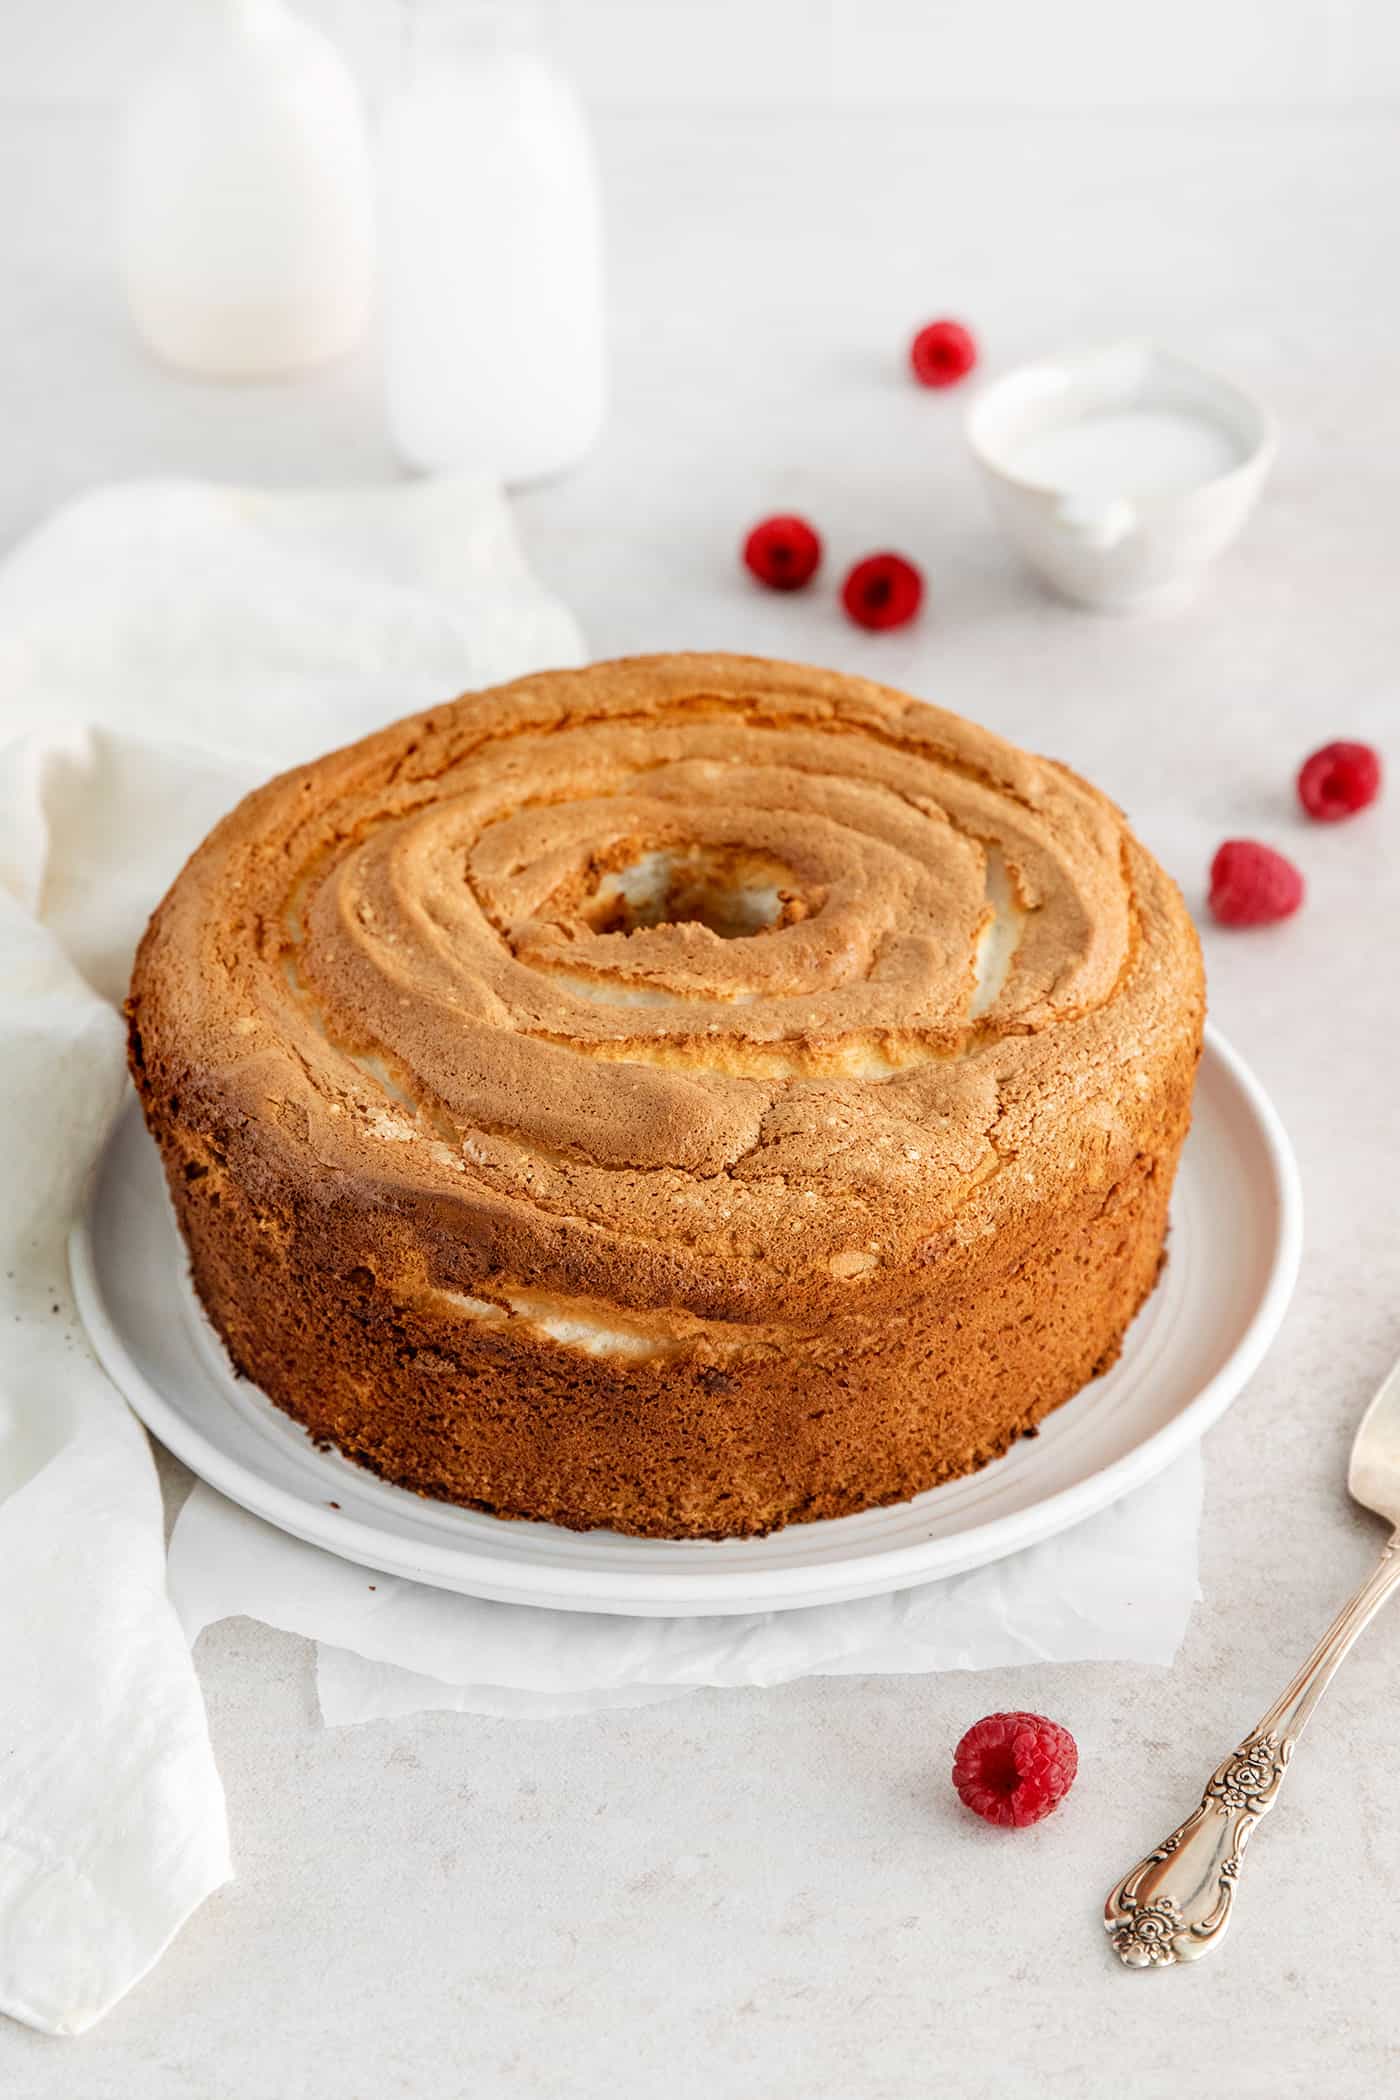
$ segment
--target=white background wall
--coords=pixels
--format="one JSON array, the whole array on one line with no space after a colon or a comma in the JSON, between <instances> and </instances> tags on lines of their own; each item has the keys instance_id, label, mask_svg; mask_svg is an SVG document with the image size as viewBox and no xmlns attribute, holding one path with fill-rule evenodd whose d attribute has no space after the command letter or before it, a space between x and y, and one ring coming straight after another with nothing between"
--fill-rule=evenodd
<instances>
[{"instance_id":1,"label":"white background wall","mask_svg":"<svg viewBox=\"0 0 1400 2100\"><path fill-rule=\"evenodd\" d=\"M867 105L1167 108L1229 104L1259 108L1400 103L1400 0L542 0L539 10L589 98L602 105L809 105L830 99ZM189 9L218 0L0 0L0 102L102 103L118 96L145 58L162 47ZM404 0L300 0L306 11L335 32L371 92L392 62Z\"/></svg>"}]
</instances>

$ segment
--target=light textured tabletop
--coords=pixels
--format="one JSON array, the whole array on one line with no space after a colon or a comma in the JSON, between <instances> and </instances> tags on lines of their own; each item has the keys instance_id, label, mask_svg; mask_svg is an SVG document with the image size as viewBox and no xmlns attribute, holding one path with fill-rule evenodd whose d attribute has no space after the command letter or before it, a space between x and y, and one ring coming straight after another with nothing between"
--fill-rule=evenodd
<instances>
[{"instance_id":1,"label":"light textured tabletop","mask_svg":"<svg viewBox=\"0 0 1400 2100\"><path fill-rule=\"evenodd\" d=\"M1213 1016L1270 1088L1299 1152L1309 1218L1298 1297L1268 1363L1208 1442L1201 1604L1175 1668L1063 1667L921 1679L828 1680L547 1724L436 1716L327 1733L317 1722L306 1646L244 1621L205 1636L198 1657L229 1802L239 1878L197 1914L151 1977L83 2041L53 2042L0 2022L0 2091L30 2100L445 2100L451 2096L859 2100L1306 2095L1341 2100L1400 2089L1394 1915L1400 1876L1400 1615L1378 1623L1338 1678L1251 1859L1228 1947L1195 1969L1131 1976L1109 1961L1097 1917L1106 1886L1189 1807L1210 1767L1272 1698L1380 1542L1343 1489L1350 1426L1400 1344L1400 1137L1395 1104L1400 794L1354 826L1308 827L1291 804L1291 772L1312 745L1348 733L1384 742L1400 775L1400 406L1395 212L1400 146L1390 118L802 118L613 118L602 131L612 222L616 392L608 440L583 471L520 501L526 546L599 652L728 646L835 663L930 696L1085 771L1120 801L1199 911L1208 856L1226 834L1259 834L1297 856L1312 890L1298 920L1262 935L1205 934ZM1281 419L1284 447L1258 516L1195 609L1141 625L1075 613L1036 594L995 539L960 446L961 401L913 389L900 362L913 323L946 310L974 323L995 366L1076 340L1150 332L1266 394ZM302 385L224 392L159 375L126 336L105 247L105 126L95 117L34 113L0 125L4 273L6 434L0 532L9 541L70 491L110 476L169 471L277 482L366 479L389 472L372 356ZM804 510L827 532L831 568L885 544L926 566L932 600L917 629L870 638L845 625L829 588L797 602L751 591L735 566L741 529L772 508ZM977 1715L1007 1705L1044 1709L1076 1732L1082 1775L1064 1810L1030 1833L1001 1834L964 1815L946 1784L951 1744Z\"/></svg>"}]
</instances>

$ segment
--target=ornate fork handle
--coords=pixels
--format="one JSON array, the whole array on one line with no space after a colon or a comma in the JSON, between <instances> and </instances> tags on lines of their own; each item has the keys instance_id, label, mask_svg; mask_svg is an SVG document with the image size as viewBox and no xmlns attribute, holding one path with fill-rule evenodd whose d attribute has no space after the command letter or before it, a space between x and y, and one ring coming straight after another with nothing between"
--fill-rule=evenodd
<instances>
[{"instance_id":1,"label":"ornate fork handle","mask_svg":"<svg viewBox=\"0 0 1400 2100\"><path fill-rule=\"evenodd\" d=\"M1396 1531L1373 1572L1350 1599L1285 1692L1241 1744L1219 1764L1194 1811L1116 1885L1105 1905L1104 1922L1119 1958L1130 1967L1156 1967L1197 1959L1219 1944L1228 1925L1243 1854L1258 1822L1273 1808L1296 1742L1338 1665L1383 1602L1400 1583L1400 1533Z\"/></svg>"}]
</instances>

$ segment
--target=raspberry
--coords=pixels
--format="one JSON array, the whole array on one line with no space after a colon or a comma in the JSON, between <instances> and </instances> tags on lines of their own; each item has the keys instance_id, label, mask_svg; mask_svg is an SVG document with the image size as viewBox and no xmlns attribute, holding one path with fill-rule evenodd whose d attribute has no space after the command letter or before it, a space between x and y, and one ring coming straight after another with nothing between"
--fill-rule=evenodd
<instances>
[{"instance_id":1,"label":"raspberry","mask_svg":"<svg viewBox=\"0 0 1400 2100\"><path fill-rule=\"evenodd\" d=\"M991 1715L975 1723L958 1743L953 1762L953 1784L965 1806L990 1823L1008 1827L1027 1827L1050 1813L1069 1791L1077 1772L1078 1754L1075 1740L1065 1728L1044 1717L1022 1711Z\"/></svg>"},{"instance_id":2,"label":"raspberry","mask_svg":"<svg viewBox=\"0 0 1400 2100\"><path fill-rule=\"evenodd\" d=\"M1370 746L1359 742L1335 741L1317 750L1305 761L1296 779L1299 798L1308 815L1320 821L1335 822L1354 814L1375 800L1381 787L1382 768L1379 754Z\"/></svg>"},{"instance_id":3,"label":"raspberry","mask_svg":"<svg viewBox=\"0 0 1400 2100\"><path fill-rule=\"evenodd\" d=\"M1211 864L1209 902L1214 917L1225 926L1247 926L1271 923L1292 915L1303 901L1305 885L1301 873L1286 858L1266 845L1250 840L1228 840L1218 849Z\"/></svg>"},{"instance_id":4,"label":"raspberry","mask_svg":"<svg viewBox=\"0 0 1400 2100\"><path fill-rule=\"evenodd\" d=\"M919 383L926 387L941 388L956 384L972 370L978 359L977 344L968 329L956 321L943 319L927 324L914 337L909 354L912 370Z\"/></svg>"},{"instance_id":5,"label":"raspberry","mask_svg":"<svg viewBox=\"0 0 1400 2100\"><path fill-rule=\"evenodd\" d=\"M805 520L797 516L781 515L765 519L752 529L745 540L742 559L759 582L774 590L792 591L802 588L811 580L821 561L822 545L819 536Z\"/></svg>"},{"instance_id":6,"label":"raspberry","mask_svg":"<svg viewBox=\"0 0 1400 2100\"><path fill-rule=\"evenodd\" d=\"M922 602L924 589L923 578L918 569L898 554L880 551L857 562L846 577L842 590L842 601L848 615L856 624L871 630L891 629L905 624L916 616Z\"/></svg>"}]
</instances>

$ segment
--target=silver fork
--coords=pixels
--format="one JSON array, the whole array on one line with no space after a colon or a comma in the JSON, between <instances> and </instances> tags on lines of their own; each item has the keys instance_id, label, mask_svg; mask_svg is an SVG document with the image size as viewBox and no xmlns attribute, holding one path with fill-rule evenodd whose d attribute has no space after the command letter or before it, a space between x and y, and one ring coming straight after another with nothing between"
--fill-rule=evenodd
<instances>
[{"instance_id":1,"label":"silver fork","mask_svg":"<svg viewBox=\"0 0 1400 2100\"><path fill-rule=\"evenodd\" d=\"M1258 1823L1274 1806L1294 1747L1333 1675L1355 1640L1400 1582L1400 1528L1395 1528L1374 1570L1344 1606L1298 1674L1243 1742L1219 1764L1194 1811L1116 1885L1105 1904L1104 1922L1119 1958L1129 1967L1146 1968L1199 1959L1220 1943L1230 1920L1243 1854ZM1351 1496L1395 1527L1400 1527L1400 1366L1397 1362L1364 1415L1353 1442L1348 1479Z\"/></svg>"}]
</instances>

